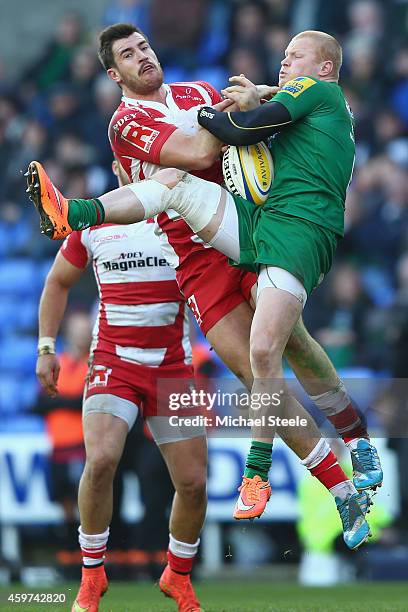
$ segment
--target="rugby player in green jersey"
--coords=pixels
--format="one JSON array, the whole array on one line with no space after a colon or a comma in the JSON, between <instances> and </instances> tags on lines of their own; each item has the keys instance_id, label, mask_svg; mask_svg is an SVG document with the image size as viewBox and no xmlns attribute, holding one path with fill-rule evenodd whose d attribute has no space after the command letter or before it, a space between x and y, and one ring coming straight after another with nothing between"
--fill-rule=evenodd
<instances>
[{"instance_id":1,"label":"rugby player in green jersey","mask_svg":"<svg viewBox=\"0 0 408 612\"><path fill-rule=\"evenodd\" d=\"M29 187L41 216L44 229L49 227L53 238L62 237L71 231L104 222L123 224L137 222L173 207L202 239L225 254L238 264L255 268L259 274L257 304L251 332L251 363L255 380L253 392L280 393L284 403L282 357L288 339L301 313L307 297L330 269L338 238L342 235L345 192L351 176L354 157L352 117L337 83L342 51L336 40L324 33L305 32L292 39L283 60L279 92L270 103L246 112L220 113L211 108L201 108L198 118L200 124L226 144L251 144L275 135L271 145L275 163L276 178L267 203L262 207L256 207L243 199L234 197L219 186L175 169L162 170L148 180L113 191L94 200L66 200L49 181L39 164L30 164ZM368 536L368 526L359 508L361 502L357 492L342 491L336 499L349 548L357 547ZM355 468L365 485L360 488L372 488L382 483L382 473L376 450L365 437L355 441L356 447L351 449ZM241 507L251 510L259 501L250 482L252 478L246 478L241 489ZM254 106L254 92L260 92L241 79L236 86L246 91L227 92L232 98L241 93L243 102ZM255 442L269 444L275 432L270 428L255 432ZM268 411L279 417L279 406L269 405Z\"/></svg>"}]
</instances>

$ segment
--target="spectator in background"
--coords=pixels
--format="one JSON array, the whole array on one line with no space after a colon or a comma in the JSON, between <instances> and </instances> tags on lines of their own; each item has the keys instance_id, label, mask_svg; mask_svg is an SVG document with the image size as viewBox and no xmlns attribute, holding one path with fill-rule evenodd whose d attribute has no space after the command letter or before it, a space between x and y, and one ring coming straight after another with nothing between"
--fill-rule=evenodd
<instances>
[{"instance_id":1,"label":"spectator in background","mask_svg":"<svg viewBox=\"0 0 408 612\"><path fill-rule=\"evenodd\" d=\"M90 146L74 131L70 131L63 134L55 140L52 155L58 165L59 164L65 175L73 169L79 168L88 169L95 159L95 150Z\"/></svg>"},{"instance_id":2,"label":"spectator in background","mask_svg":"<svg viewBox=\"0 0 408 612\"><path fill-rule=\"evenodd\" d=\"M196 66L196 54L203 34L207 10L206 3L201 0L173 0L167 3L160 0L151 0L150 7L151 38L158 57L166 58L166 64L176 64L190 69Z\"/></svg>"},{"instance_id":3,"label":"spectator in background","mask_svg":"<svg viewBox=\"0 0 408 612\"><path fill-rule=\"evenodd\" d=\"M66 344L65 350L60 356L60 369L58 379L58 396L49 397L43 392L39 395L35 411L44 414L47 432L51 442L50 473L52 497L62 508L64 516L64 528L58 531L60 549L57 556L60 564L72 563L72 554L77 548L77 503L78 487L85 460L85 450L83 440L82 417L82 396L88 368L88 358L91 339L91 322L89 316L82 312L72 312L65 320L64 333ZM40 355L37 364L37 375L41 374L44 361L48 359L50 355Z\"/></svg>"},{"instance_id":4,"label":"spectator in background","mask_svg":"<svg viewBox=\"0 0 408 612\"><path fill-rule=\"evenodd\" d=\"M258 83L265 83L269 82L269 74L267 70L267 64L263 59L262 55L258 53L256 49L250 46L236 46L230 53L228 59L228 73L234 75L245 74L245 76L253 82Z\"/></svg>"},{"instance_id":5,"label":"spectator in background","mask_svg":"<svg viewBox=\"0 0 408 612\"><path fill-rule=\"evenodd\" d=\"M384 17L381 4L375 0L358 0L350 3L348 12L349 24L350 29L345 36L345 52L347 53L349 44L356 40L361 41L364 45L370 49L376 47L379 43L383 41L384 33Z\"/></svg>"},{"instance_id":6,"label":"spectator in background","mask_svg":"<svg viewBox=\"0 0 408 612\"><path fill-rule=\"evenodd\" d=\"M261 0L252 0L252 1L239 4L234 12L232 22L232 39L234 44L252 46L263 52L265 50L264 43L264 38L269 18L268 6Z\"/></svg>"},{"instance_id":7,"label":"spectator in background","mask_svg":"<svg viewBox=\"0 0 408 612\"><path fill-rule=\"evenodd\" d=\"M290 2L287 0L264 0L268 8L269 20L271 24L276 24L287 27L289 23L289 14Z\"/></svg>"},{"instance_id":8,"label":"spectator in background","mask_svg":"<svg viewBox=\"0 0 408 612\"><path fill-rule=\"evenodd\" d=\"M94 50L92 46L82 46L73 54L69 68L69 80L76 92L76 94L80 101L80 107L82 112L86 112L94 101L93 90L94 84L100 71L100 69L96 59Z\"/></svg>"},{"instance_id":9,"label":"spectator in background","mask_svg":"<svg viewBox=\"0 0 408 612\"><path fill-rule=\"evenodd\" d=\"M58 81L65 80L69 72L69 66L74 53L77 48L82 41L84 32L83 24L83 20L80 15L74 12L68 12L62 17L61 21L57 25L54 37L50 39L39 58L37 59L28 67L23 75L23 79L33 83L41 91L46 89Z\"/></svg>"},{"instance_id":10,"label":"spectator in background","mask_svg":"<svg viewBox=\"0 0 408 612\"><path fill-rule=\"evenodd\" d=\"M323 323L322 327L316 329L315 333L316 339L320 342L335 365L336 369L350 365L359 365L368 363L365 349L364 322L368 312L372 305L371 301L363 289L361 275L357 269L349 264L342 264L334 268L330 278L331 284L324 306L318 320Z\"/></svg>"},{"instance_id":11,"label":"spectator in background","mask_svg":"<svg viewBox=\"0 0 408 612\"><path fill-rule=\"evenodd\" d=\"M120 89L111 81L106 79L105 74L101 74L94 82L92 93L94 101L93 105L87 109L86 118L84 122L83 130L87 144L93 148L95 155L95 161L106 170L108 170L107 175L112 182L112 189L116 187L110 171L111 159L111 151L107 133L107 126L113 113L120 102Z\"/></svg>"},{"instance_id":12,"label":"spectator in background","mask_svg":"<svg viewBox=\"0 0 408 612\"><path fill-rule=\"evenodd\" d=\"M80 107L80 97L74 87L69 83L64 83L60 82L49 89L48 98L48 108L49 114L47 118L47 122L50 136L54 139L68 132L82 135L83 131L83 118Z\"/></svg>"},{"instance_id":13,"label":"spectator in background","mask_svg":"<svg viewBox=\"0 0 408 612\"><path fill-rule=\"evenodd\" d=\"M49 149L46 129L35 119L31 119L23 123L21 137L21 146L10 155L10 149L8 148L7 160L2 167L7 169L8 178L12 187L12 191L21 187L21 181L19 175L18 170L24 168L29 160L34 158L36 159L46 157Z\"/></svg>"},{"instance_id":14,"label":"spectator in background","mask_svg":"<svg viewBox=\"0 0 408 612\"><path fill-rule=\"evenodd\" d=\"M86 193L92 193L93 188L99 190L104 188L108 188L113 182L105 167L98 164L98 152L95 146L90 143L86 139L82 139L74 133L68 133L61 136L54 144L53 158L47 161L47 166L53 166L57 171L57 176L62 174L64 184L70 194L74 197L79 193L78 188L78 181Z\"/></svg>"},{"instance_id":15,"label":"spectator in background","mask_svg":"<svg viewBox=\"0 0 408 612\"><path fill-rule=\"evenodd\" d=\"M344 0L341 2L329 2L326 0L315 0L312 2L309 0L292 0L290 4L290 28L292 35L301 31L311 29L329 32L336 37L345 33L348 27L347 10L350 0Z\"/></svg>"},{"instance_id":16,"label":"spectator in background","mask_svg":"<svg viewBox=\"0 0 408 612\"><path fill-rule=\"evenodd\" d=\"M378 72L377 57L377 48L372 45L367 45L363 39L355 39L349 45L348 49L347 64L348 68L347 75L344 80L345 84L363 101L365 110L371 109L378 104L384 84L375 78Z\"/></svg>"},{"instance_id":17,"label":"spectator in background","mask_svg":"<svg viewBox=\"0 0 408 612\"><path fill-rule=\"evenodd\" d=\"M363 263L377 266L379 271L383 272L392 282L394 273L395 263L404 248L408 225L408 177L404 168L394 163L387 156L380 156L371 160L361 168L353 183L353 187L357 190L353 223L349 225L344 244L340 244L340 253L347 253ZM381 286L376 289L381 292Z\"/></svg>"},{"instance_id":18,"label":"spectator in background","mask_svg":"<svg viewBox=\"0 0 408 612\"><path fill-rule=\"evenodd\" d=\"M270 80L272 84L277 83L279 78L279 72L281 67L282 53L282 49L286 48L290 39L290 35L288 30L285 26L279 25L272 25L267 28L265 35L265 41L267 49L266 54L266 58L268 65L268 72L270 76Z\"/></svg>"},{"instance_id":19,"label":"spectator in background","mask_svg":"<svg viewBox=\"0 0 408 612\"><path fill-rule=\"evenodd\" d=\"M390 108L385 107L377 113L376 121L374 125L375 135L375 148L374 153L380 154L383 153L387 155L397 163L406 161L402 151L408 151L408 127L405 127L402 120L397 113Z\"/></svg>"}]
</instances>

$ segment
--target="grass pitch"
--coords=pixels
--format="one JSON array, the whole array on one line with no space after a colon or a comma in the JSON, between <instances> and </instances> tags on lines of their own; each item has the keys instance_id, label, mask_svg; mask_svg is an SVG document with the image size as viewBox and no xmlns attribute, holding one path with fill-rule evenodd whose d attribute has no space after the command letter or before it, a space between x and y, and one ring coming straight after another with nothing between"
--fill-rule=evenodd
<instances>
[{"instance_id":1,"label":"grass pitch","mask_svg":"<svg viewBox=\"0 0 408 612\"><path fill-rule=\"evenodd\" d=\"M206 612L365 612L408 612L408 583L362 583L330 588L307 588L292 584L272 583L251 581L229 582L203 581L197 585L196 590ZM79 585L64 585L55 588L31 589L24 587L0 587L0 612L58 612L64 610L69 610ZM108 593L101 599L100 612L168 612L176 610L175 602L164 597L154 585L143 583L111 583ZM29 592L50 592L66 594L66 604L11 604L6 601L11 592Z\"/></svg>"}]
</instances>

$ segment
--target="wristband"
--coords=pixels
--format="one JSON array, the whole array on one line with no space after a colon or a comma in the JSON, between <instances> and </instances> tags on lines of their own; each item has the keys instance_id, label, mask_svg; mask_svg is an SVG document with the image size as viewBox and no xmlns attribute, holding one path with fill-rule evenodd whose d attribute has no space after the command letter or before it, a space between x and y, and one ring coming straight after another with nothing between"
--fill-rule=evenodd
<instances>
[{"instance_id":1,"label":"wristband","mask_svg":"<svg viewBox=\"0 0 408 612\"><path fill-rule=\"evenodd\" d=\"M41 337L38 341L38 355L53 354L55 354L55 339L52 337Z\"/></svg>"}]
</instances>

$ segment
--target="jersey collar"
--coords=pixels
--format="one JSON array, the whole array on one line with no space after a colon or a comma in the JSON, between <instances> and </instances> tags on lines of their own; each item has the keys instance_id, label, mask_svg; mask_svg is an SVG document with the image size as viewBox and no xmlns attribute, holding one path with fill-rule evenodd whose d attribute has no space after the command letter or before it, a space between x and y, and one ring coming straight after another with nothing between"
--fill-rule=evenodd
<instances>
[{"instance_id":1,"label":"jersey collar","mask_svg":"<svg viewBox=\"0 0 408 612\"><path fill-rule=\"evenodd\" d=\"M178 110L178 108L173 99L173 98L170 86L167 84L162 84L166 92L166 103L164 103L146 100L140 100L123 95L121 99L126 105L131 106L137 106L142 107L146 106L149 108L155 109L163 113L165 108L167 112L169 109L174 110Z\"/></svg>"}]
</instances>

